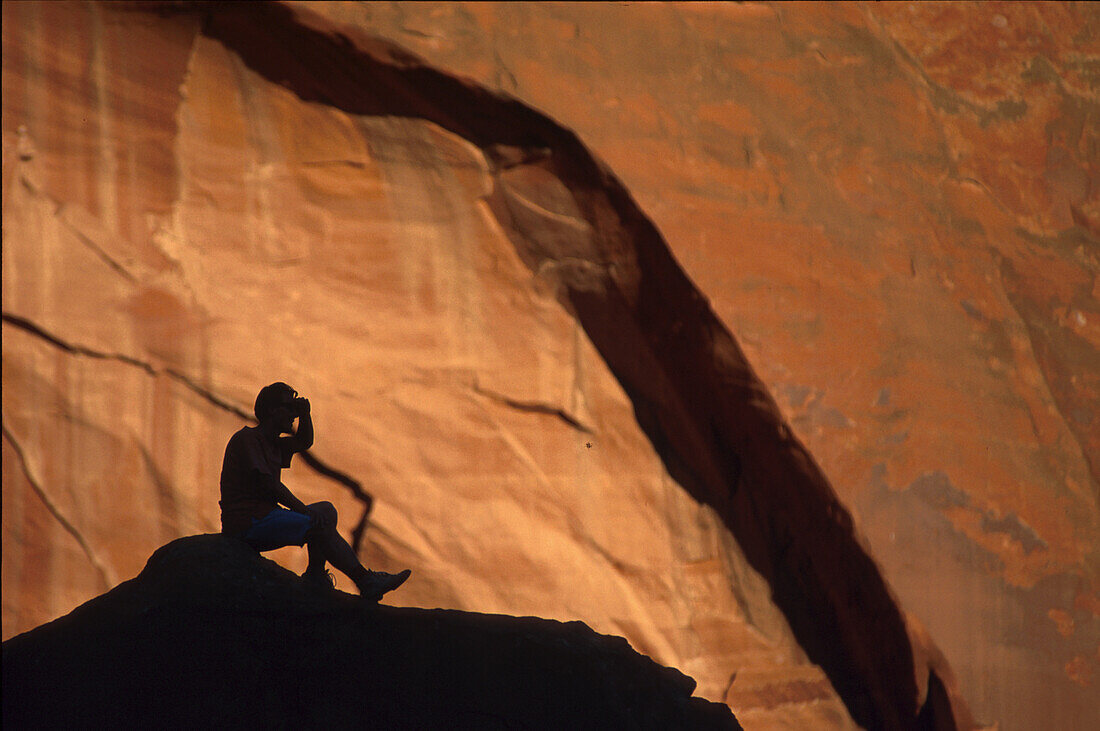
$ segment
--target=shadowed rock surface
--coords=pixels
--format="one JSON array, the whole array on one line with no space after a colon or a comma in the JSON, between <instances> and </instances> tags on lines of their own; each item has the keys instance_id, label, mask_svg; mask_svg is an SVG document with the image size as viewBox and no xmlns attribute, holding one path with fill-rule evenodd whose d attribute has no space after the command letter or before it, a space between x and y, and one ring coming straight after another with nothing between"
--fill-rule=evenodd
<instances>
[{"instance_id":1,"label":"shadowed rock surface","mask_svg":"<svg viewBox=\"0 0 1100 731\"><path fill-rule=\"evenodd\" d=\"M175 728L569 728L740 729L728 707L691 696L695 681L634 652L623 638L598 635L582 623L459 612L372 606L339 591L321 595L305 587L298 577L236 541L214 534L178 539L155 552L140 575L57 620L3 643L3 720L6 728L88 727Z\"/></svg>"}]
</instances>

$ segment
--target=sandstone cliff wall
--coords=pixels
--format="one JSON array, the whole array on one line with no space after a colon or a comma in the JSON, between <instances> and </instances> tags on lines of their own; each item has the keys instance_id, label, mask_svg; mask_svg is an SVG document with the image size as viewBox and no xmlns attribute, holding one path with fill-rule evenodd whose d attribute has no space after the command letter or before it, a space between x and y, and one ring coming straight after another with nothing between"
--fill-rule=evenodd
<instances>
[{"instance_id":1,"label":"sandstone cliff wall","mask_svg":"<svg viewBox=\"0 0 1100 731\"><path fill-rule=\"evenodd\" d=\"M373 567L415 567L403 602L582 620L697 678L703 696L728 702L749 726L852 725L842 669L858 659L860 612L838 612L838 647L814 634L821 607L868 606L832 586L850 564L811 565L821 525L839 526L846 557L870 556L887 583L872 591L896 617L862 638L900 637L913 708L925 702L929 667L971 704L977 722L1026 729L1040 719L1087 725L1097 665L1098 406L1097 13L1077 4L564 6L292 3L284 35L242 16L174 5L4 4L4 638L36 625L135 574L150 550L178 535L217 528L216 477L225 440L242 422L258 384L286 379L313 400L319 435L313 457L286 477L306 499L334 499ZM792 482L774 468L802 449L810 493L758 489ZM622 292L638 319L605 317L610 290ZM419 65L378 38L415 52L438 76L409 76ZM821 585L782 587L800 566ZM823 523L805 505L833 506ZM810 618L791 609L817 596Z\"/></svg>"}]
</instances>

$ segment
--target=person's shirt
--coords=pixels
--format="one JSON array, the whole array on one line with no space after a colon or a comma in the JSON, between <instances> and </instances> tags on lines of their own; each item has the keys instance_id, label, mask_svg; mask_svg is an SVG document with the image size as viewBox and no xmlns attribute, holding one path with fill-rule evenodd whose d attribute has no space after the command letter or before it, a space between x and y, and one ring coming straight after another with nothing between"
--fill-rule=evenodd
<instances>
[{"instance_id":1,"label":"person's shirt","mask_svg":"<svg viewBox=\"0 0 1100 731\"><path fill-rule=\"evenodd\" d=\"M269 484L260 475L267 475L279 482L282 469L290 466L291 459L296 450L291 437L278 437L273 445L263 438L258 427L244 427L233 435L226 447L220 479L222 532L227 534L242 535L251 527L252 520L264 517L277 506L276 498Z\"/></svg>"}]
</instances>

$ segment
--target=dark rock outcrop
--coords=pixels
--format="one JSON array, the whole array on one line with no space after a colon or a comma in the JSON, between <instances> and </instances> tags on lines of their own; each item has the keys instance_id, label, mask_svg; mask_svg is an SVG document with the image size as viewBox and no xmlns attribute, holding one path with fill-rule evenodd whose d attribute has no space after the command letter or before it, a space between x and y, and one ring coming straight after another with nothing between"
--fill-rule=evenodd
<instances>
[{"instance_id":1,"label":"dark rock outcrop","mask_svg":"<svg viewBox=\"0 0 1100 731\"><path fill-rule=\"evenodd\" d=\"M175 540L155 552L140 575L54 621L3 643L3 720L5 728L149 727L596 728L740 728L726 706L691 697L695 681L634 652L624 639L596 634L582 623L370 605L339 591L318 595L291 573L239 543L215 534Z\"/></svg>"}]
</instances>

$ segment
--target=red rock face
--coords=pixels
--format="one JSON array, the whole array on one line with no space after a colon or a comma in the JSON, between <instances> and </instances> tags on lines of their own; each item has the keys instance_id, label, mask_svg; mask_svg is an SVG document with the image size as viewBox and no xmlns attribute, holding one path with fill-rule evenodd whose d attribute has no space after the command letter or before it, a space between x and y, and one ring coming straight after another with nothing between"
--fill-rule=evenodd
<instances>
[{"instance_id":1,"label":"red rock face","mask_svg":"<svg viewBox=\"0 0 1100 731\"><path fill-rule=\"evenodd\" d=\"M288 474L291 486L317 500L339 494L344 524L364 527L362 553L375 567L414 566L405 602L580 619L699 679L702 695L728 702L747 726L905 725L917 709L969 725L964 698L978 723L1010 728L1089 726L1100 640L1097 616L1098 306L1095 10L1052 4L506 6L313 4L259 25L240 16L63 3L4 6L4 638L33 626L137 572L142 558L171 537L215 527L219 453L261 384L286 379L313 398L320 432L313 460Z\"/></svg>"}]
</instances>

